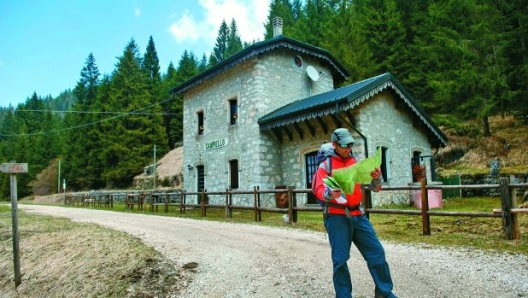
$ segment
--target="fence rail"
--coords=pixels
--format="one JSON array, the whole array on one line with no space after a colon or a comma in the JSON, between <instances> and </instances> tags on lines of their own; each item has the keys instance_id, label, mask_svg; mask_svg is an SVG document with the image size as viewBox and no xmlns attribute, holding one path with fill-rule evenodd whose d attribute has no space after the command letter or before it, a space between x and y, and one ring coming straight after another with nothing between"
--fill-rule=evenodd
<instances>
[{"instance_id":1,"label":"fence rail","mask_svg":"<svg viewBox=\"0 0 528 298\"><path fill-rule=\"evenodd\" d=\"M64 203L73 205L106 207L113 208L114 202L123 202L129 210L137 206L138 210L146 210L148 204L151 211L158 210L157 206L163 206L166 213L171 205L179 208L180 214L185 214L187 208L201 208L201 217L207 217L207 208L223 208L227 218L232 218L234 210L254 210L254 217L257 222L262 221L262 212L271 212L288 214L288 222L297 222L298 212L322 212L322 207L317 204L298 206L297 201L297 195L311 193L311 189L295 189L291 186L284 189L278 189L262 190L255 186L253 190L230 190L210 192L203 191L199 192L187 192L179 190L155 191L109 191L74 193L66 193ZM372 193L368 188L364 187L363 207L367 217L372 213L421 216L423 235L431 235L430 216L457 216L502 218L503 229L506 239L512 240L521 238L518 223L518 214L528 213L528 208L517 208L516 193L518 189L528 189L528 184L509 184L508 178L500 178L499 184L468 185L427 185L426 179L422 179L419 186L384 186L382 192L421 190L421 210L380 209L372 207ZM501 209L495 209L491 212L465 212L433 211L429 210L428 190L433 189L449 190L476 189L487 189L498 189L501 200ZM287 208L269 207L262 207L261 200L261 194L276 194L287 195ZM233 205L233 197L237 195L253 195L253 206ZM209 196L225 196L225 204L209 204ZM197 197L198 204L192 203L187 203L189 197Z\"/></svg>"}]
</instances>

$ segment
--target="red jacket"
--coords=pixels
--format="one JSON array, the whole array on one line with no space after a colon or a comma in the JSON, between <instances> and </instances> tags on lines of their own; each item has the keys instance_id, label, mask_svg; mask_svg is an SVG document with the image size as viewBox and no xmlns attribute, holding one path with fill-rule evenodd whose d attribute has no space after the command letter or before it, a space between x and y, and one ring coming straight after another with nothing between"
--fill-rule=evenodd
<instances>
[{"instance_id":1,"label":"red jacket","mask_svg":"<svg viewBox=\"0 0 528 298\"><path fill-rule=\"evenodd\" d=\"M318 200L325 202L325 192L327 188L323 181L328 175L326 168L326 164L327 160L325 160L323 165L319 166L317 170L317 178L315 182L315 195ZM344 158L336 154L331 157L331 171L337 169L350 166L356 163L355 158L351 156ZM347 205L351 207L356 207L361 204L363 196L360 184L356 184L355 188L353 193L349 193L345 194L348 203L341 205ZM328 214L335 214L344 215L346 214L344 209L328 206ZM353 210L350 214L354 216L358 216L363 213L359 210ZM336 203L335 199L331 199L329 203Z\"/></svg>"}]
</instances>

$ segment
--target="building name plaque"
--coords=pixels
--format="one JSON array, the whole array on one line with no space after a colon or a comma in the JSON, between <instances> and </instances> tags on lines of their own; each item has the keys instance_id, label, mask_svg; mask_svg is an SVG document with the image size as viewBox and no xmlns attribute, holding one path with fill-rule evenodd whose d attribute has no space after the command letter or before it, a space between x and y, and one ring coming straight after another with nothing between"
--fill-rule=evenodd
<instances>
[{"instance_id":1,"label":"building name plaque","mask_svg":"<svg viewBox=\"0 0 528 298\"><path fill-rule=\"evenodd\" d=\"M224 147L227 146L227 139L223 138L224 139L214 140L216 141L207 142L205 145L205 150L211 150Z\"/></svg>"}]
</instances>

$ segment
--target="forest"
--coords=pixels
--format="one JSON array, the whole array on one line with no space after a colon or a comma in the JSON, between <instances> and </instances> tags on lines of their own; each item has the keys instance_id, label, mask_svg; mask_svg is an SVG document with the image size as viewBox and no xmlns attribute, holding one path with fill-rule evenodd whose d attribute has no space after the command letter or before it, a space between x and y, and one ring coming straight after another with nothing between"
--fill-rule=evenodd
<instances>
[{"instance_id":1,"label":"forest","mask_svg":"<svg viewBox=\"0 0 528 298\"><path fill-rule=\"evenodd\" d=\"M510 115L528 124L528 107L526 99L528 91L528 7L524 0L317 0L272 0L262 40L273 38L273 17L283 18L283 35L328 50L351 74L345 85L386 72L393 73L440 127L454 127L463 120L478 120L481 128L472 134L477 137L490 137L489 116ZM0 161L29 163L30 173L17 176L19 198L32 194L32 181L52 163L61 163L61 176L67 178L69 190L113 189L130 187L133 177L143 172L143 167L151 165L154 145L160 157L182 141L182 98L169 95L172 88L256 42L242 42L235 19L226 20L220 25L215 45L209 55L186 49L177 64L170 63L166 70L161 70L154 40L151 36L143 53L133 38L126 44L111 74L100 74L93 53L88 53L76 84L56 97L40 96L35 92L18 106L0 107ZM10 175L0 175L0 198L8 198L10 193Z\"/></svg>"}]
</instances>

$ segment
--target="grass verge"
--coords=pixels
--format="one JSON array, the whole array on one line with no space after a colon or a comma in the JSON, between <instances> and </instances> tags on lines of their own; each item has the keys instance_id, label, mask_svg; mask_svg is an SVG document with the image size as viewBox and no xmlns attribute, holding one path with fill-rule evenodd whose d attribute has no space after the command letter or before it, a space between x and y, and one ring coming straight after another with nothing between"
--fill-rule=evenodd
<instances>
[{"instance_id":1,"label":"grass verge","mask_svg":"<svg viewBox=\"0 0 528 298\"><path fill-rule=\"evenodd\" d=\"M28 214L23 212L18 213L22 282L15 291L14 274L14 263L12 249L12 220L10 207L0 204L0 297L73 297L166 297L171 293L177 293L181 285L186 283L185 277L169 263L163 261L163 257L155 250L142 244L140 240L125 233L91 224L73 223L67 219Z\"/></svg>"}]
</instances>

